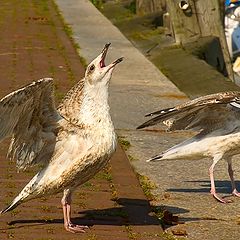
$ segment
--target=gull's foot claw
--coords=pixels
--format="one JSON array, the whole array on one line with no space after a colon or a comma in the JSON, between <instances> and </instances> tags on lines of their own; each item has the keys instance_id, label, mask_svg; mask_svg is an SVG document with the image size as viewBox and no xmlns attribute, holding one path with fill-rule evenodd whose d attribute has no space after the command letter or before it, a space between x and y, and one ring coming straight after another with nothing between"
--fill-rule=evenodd
<instances>
[{"instance_id":1,"label":"gull's foot claw","mask_svg":"<svg viewBox=\"0 0 240 240\"><path fill-rule=\"evenodd\" d=\"M67 231L74 233L83 233L87 232L85 230L90 228L87 226L78 225L70 223L66 225L65 228Z\"/></svg>"},{"instance_id":2,"label":"gull's foot claw","mask_svg":"<svg viewBox=\"0 0 240 240\"><path fill-rule=\"evenodd\" d=\"M240 197L240 193L235 189L232 191L232 195L237 196L235 197Z\"/></svg>"},{"instance_id":3,"label":"gull's foot claw","mask_svg":"<svg viewBox=\"0 0 240 240\"><path fill-rule=\"evenodd\" d=\"M232 203L232 200L225 200L225 199L220 197L215 193L211 193L216 200L220 202L225 204L228 203Z\"/></svg>"}]
</instances>

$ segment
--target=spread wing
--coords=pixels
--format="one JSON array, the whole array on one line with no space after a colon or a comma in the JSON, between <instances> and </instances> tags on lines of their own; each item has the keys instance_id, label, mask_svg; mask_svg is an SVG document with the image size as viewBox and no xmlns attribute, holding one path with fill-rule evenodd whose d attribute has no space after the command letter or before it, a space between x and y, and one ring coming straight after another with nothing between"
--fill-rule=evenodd
<instances>
[{"instance_id":1,"label":"spread wing","mask_svg":"<svg viewBox=\"0 0 240 240\"><path fill-rule=\"evenodd\" d=\"M189 129L201 131L203 133L210 132L219 129L224 129L228 132L232 131L238 127L240 127L239 118L240 120L240 103L240 92L225 92L221 93L213 94L198 98L180 105L178 105L172 108L164 109L151 113L145 116L151 116L158 115L138 127L138 129L154 125L158 123L163 122L168 128L168 130L185 130Z\"/></svg>"},{"instance_id":2,"label":"spread wing","mask_svg":"<svg viewBox=\"0 0 240 240\"><path fill-rule=\"evenodd\" d=\"M16 160L17 166L18 168L23 170L27 167L38 163L43 159L39 157L43 152L46 156L46 152L51 150L51 146L54 146L56 137L57 121L61 118L56 109L55 108L53 94L53 80L50 78L44 78L30 84L9 94L0 100L0 140L10 136L11 138L11 142L8 153L8 156L12 159Z\"/></svg>"}]
</instances>

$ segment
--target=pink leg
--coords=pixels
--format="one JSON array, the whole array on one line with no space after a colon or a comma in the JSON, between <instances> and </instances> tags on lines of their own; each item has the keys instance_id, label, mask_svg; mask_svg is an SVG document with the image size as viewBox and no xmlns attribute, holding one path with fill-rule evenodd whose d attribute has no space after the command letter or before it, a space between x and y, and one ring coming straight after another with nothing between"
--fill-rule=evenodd
<instances>
[{"instance_id":1,"label":"pink leg","mask_svg":"<svg viewBox=\"0 0 240 240\"><path fill-rule=\"evenodd\" d=\"M73 224L71 221L71 217L70 219L71 213L71 193L69 189L65 189L67 190L64 190L64 195L61 201L63 210L64 220L64 226L67 231L74 233L84 233L87 228L88 230L88 226L84 226Z\"/></svg>"},{"instance_id":2,"label":"pink leg","mask_svg":"<svg viewBox=\"0 0 240 240\"><path fill-rule=\"evenodd\" d=\"M232 160L230 159L227 160L228 164L228 171L231 182L232 190L232 194L235 196L240 197L240 193L237 191L235 182L233 174L232 164Z\"/></svg>"},{"instance_id":3,"label":"pink leg","mask_svg":"<svg viewBox=\"0 0 240 240\"><path fill-rule=\"evenodd\" d=\"M214 157L213 162L213 163L209 169L209 172L211 184L211 188L210 192L216 200L217 200L222 203L228 203L232 201L228 201L218 196L216 192L214 180L214 168L216 164L222 157L223 156L218 156L218 155Z\"/></svg>"}]
</instances>

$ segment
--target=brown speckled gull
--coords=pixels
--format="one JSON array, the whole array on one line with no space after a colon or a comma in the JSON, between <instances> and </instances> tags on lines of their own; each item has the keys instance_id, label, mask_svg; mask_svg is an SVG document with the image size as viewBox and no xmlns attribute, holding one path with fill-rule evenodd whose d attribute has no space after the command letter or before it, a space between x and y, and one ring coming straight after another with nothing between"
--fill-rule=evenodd
<instances>
[{"instance_id":1,"label":"brown speckled gull","mask_svg":"<svg viewBox=\"0 0 240 240\"><path fill-rule=\"evenodd\" d=\"M169 159L194 159L202 157L209 157L213 159L213 162L209 169L211 185L211 194L219 201L226 204L228 201L218 196L216 192L213 173L215 165L219 160L224 159L228 162L228 171L232 187L232 194L240 198L240 194L237 190L233 175L232 162L232 157L237 154L240 154L240 92L222 92L201 97L177 106L170 108L161 110L151 113L145 116L156 116L138 127L138 129L154 125L162 121L168 128L168 130L186 130L190 129L198 131L197 135L151 158L147 161L155 161Z\"/></svg>"},{"instance_id":2,"label":"brown speckled gull","mask_svg":"<svg viewBox=\"0 0 240 240\"><path fill-rule=\"evenodd\" d=\"M105 166L112 154L116 148L116 137L109 112L108 97L108 87L114 67L123 60L121 57L106 67L104 61L110 44L106 44L100 55L89 64L86 70L85 77L74 86L67 94L57 109L55 108L53 94L53 80L49 78L40 79L16 91L9 94L0 101L0 139L11 136L11 143L8 154L9 158L14 159L19 170L23 170L38 163L42 168L30 181L8 207L1 211L1 214L12 210L20 204L29 200L47 195L53 194L63 191L62 205L64 216L64 225L67 231L74 232L84 232L87 227L73 224L70 219L71 207L71 194L74 189L81 184L87 181Z\"/></svg>"}]
</instances>

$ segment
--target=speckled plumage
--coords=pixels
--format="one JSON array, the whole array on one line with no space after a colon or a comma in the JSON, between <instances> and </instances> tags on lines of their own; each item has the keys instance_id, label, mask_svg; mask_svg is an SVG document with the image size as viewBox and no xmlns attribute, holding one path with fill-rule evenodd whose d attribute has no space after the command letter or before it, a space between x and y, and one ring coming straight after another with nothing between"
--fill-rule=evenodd
<instances>
[{"instance_id":1,"label":"speckled plumage","mask_svg":"<svg viewBox=\"0 0 240 240\"><path fill-rule=\"evenodd\" d=\"M108 97L108 85L114 68L116 64L122 61L122 57L106 67L104 61L110 44L106 44L104 49L98 57L90 63L86 70L84 79L77 83L66 95L62 102L56 110L54 105L53 92L53 80L49 78L41 79L8 95L0 101L0 116L1 120L0 129L0 138L2 139L8 136L12 136L12 139L8 155L11 158L16 160L18 169L23 170L28 167L39 163L43 167L24 188L8 207L1 212L3 213L12 210L19 204L28 200L46 195L57 193L64 190L63 206L70 206L70 202L71 192L79 185L87 181L105 166L112 154L116 148L116 136L109 112ZM83 232L84 228L77 229L69 220L70 216L64 216L65 228L69 231L73 232L78 231ZM70 214L66 207L66 214Z\"/></svg>"},{"instance_id":2,"label":"speckled plumage","mask_svg":"<svg viewBox=\"0 0 240 240\"><path fill-rule=\"evenodd\" d=\"M211 192L214 197L221 202L226 203L227 201L217 196L214 183L213 171L215 165L219 160L224 159L228 162L228 172L231 180L232 188L232 193L236 196L240 197L240 195L237 191L233 176L232 163L232 157L237 154L240 154L240 92L222 92L201 97L172 108L164 109L149 114L146 116L155 116L138 127L138 129L154 125L162 121L168 128L168 130L194 130L199 131L197 135L149 159L148 161L170 159L194 159L202 157L209 157L213 159L213 163L210 168Z\"/></svg>"}]
</instances>

